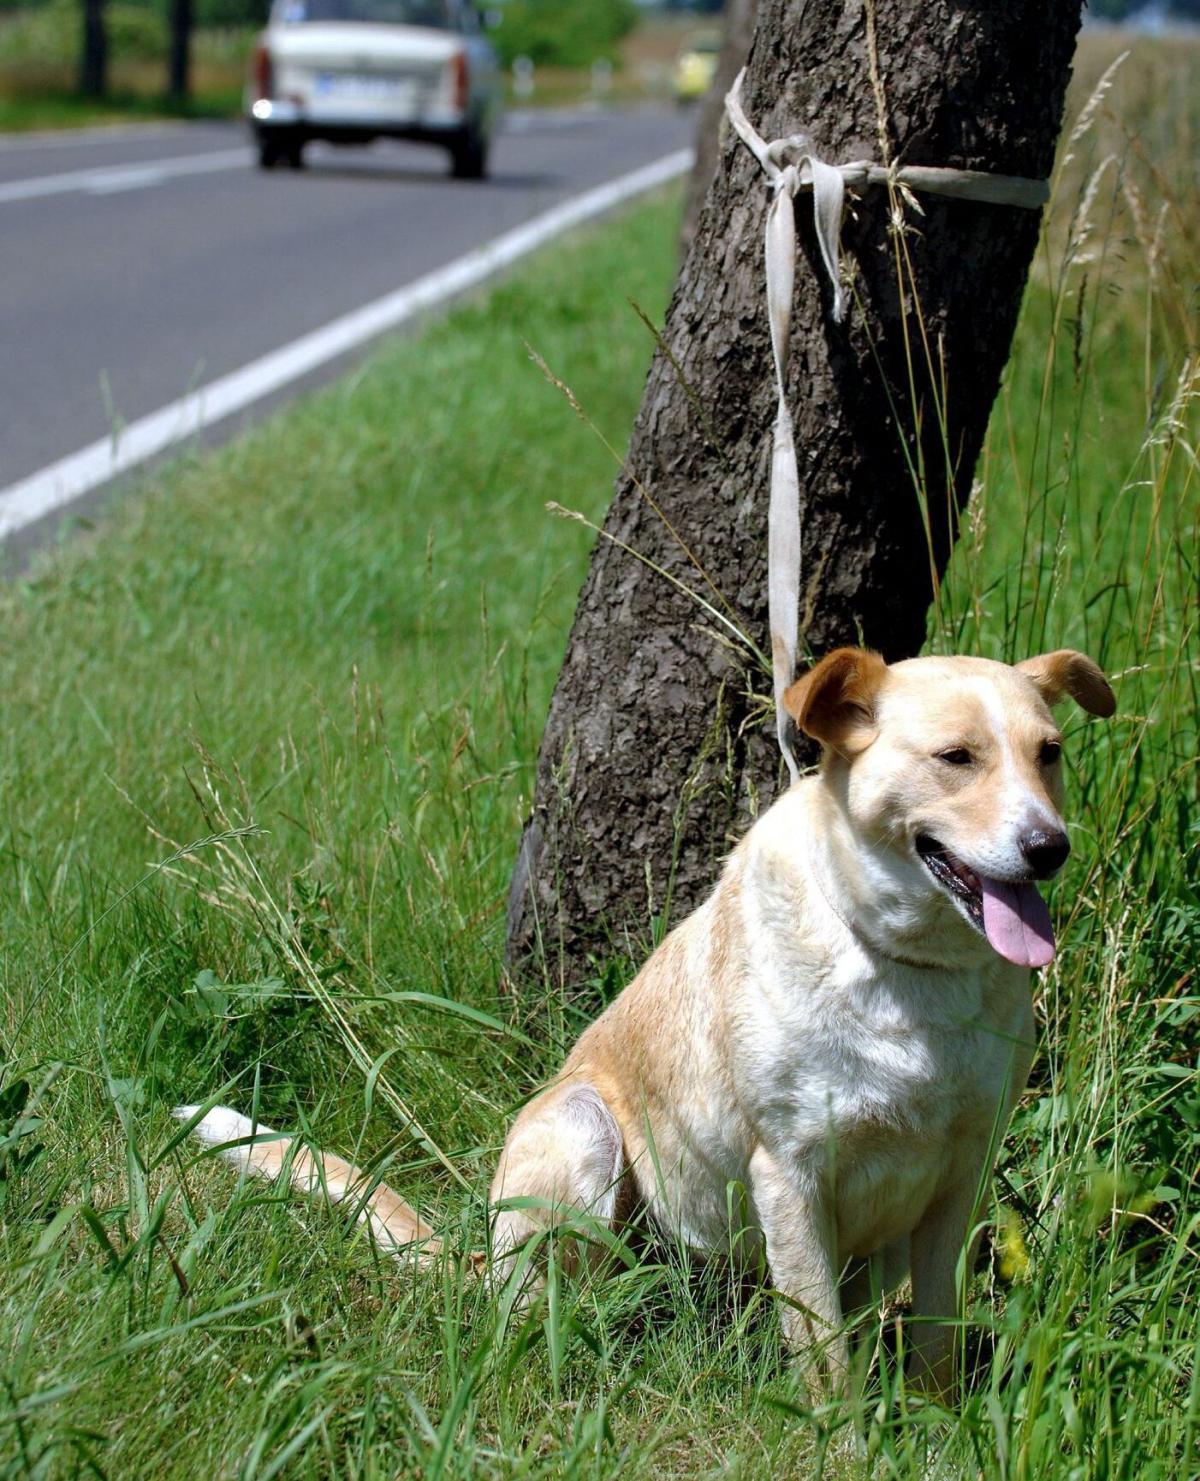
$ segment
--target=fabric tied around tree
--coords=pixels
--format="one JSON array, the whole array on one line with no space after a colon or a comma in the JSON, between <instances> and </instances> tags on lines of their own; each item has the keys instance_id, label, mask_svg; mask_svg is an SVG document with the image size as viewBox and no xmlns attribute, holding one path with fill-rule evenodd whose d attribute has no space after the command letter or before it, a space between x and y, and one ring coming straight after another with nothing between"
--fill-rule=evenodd
<instances>
[{"instance_id":1,"label":"fabric tied around tree","mask_svg":"<svg viewBox=\"0 0 1200 1481\"><path fill-rule=\"evenodd\" d=\"M766 144L750 123L741 105L742 69L725 99L726 113L738 136L758 161L773 191L765 228L765 266L767 301L777 392L777 409L774 423L768 527L768 603L777 737L793 783L799 775L783 698L795 675L798 640L802 541L797 454L786 386L795 273L795 197L811 189L816 240L832 296L831 315L836 324L844 320L845 299L840 277L840 230L846 189L887 183L907 193L914 189L952 197L1036 209L1049 198L1048 181L937 167L910 166L885 168L865 160L835 167L819 158L807 133L796 133Z\"/></svg>"},{"instance_id":2,"label":"fabric tied around tree","mask_svg":"<svg viewBox=\"0 0 1200 1481\"><path fill-rule=\"evenodd\" d=\"M765 263L768 309L778 397L773 439L768 542L768 597L777 737L793 782L799 774L782 697L795 674L798 635L801 546L798 467L793 426L787 399L786 382L795 273L795 226L794 199L800 188L800 170L807 166L812 184L815 224L821 255L833 289L832 317L840 323L845 313L839 274L839 238L845 188L840 173L820 160L798 135L794 141L803 150L797 162L778 169L765 232Z\"/></svg>"}]
</instances>

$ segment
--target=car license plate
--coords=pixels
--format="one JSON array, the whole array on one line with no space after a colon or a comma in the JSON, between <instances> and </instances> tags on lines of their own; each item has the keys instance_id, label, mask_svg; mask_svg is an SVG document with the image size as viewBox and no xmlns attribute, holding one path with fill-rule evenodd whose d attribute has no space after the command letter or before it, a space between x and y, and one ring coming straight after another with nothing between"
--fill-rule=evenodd
<instances>
[{"instance_id":1,"label":"car license plate","mask_svg":"<svg viewBox=\"0 0 1200 1481\"><path fill-rule=\"evenodd\" d=\"M333 98L395 102L401 101L411 97L413 89L410 79L397 75L362 73L318 73L316 80L316 91L319 96Z\"/></svg>"}]
</instances>

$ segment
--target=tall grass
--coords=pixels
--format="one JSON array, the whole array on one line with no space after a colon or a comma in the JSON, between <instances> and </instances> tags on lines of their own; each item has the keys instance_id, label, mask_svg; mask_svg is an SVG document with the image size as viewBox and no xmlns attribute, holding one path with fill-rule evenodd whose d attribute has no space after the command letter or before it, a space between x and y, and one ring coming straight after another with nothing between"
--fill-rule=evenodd
<instances>
[{"instance_id":1,"label":"tall grass","mask_svg":"<svg viewBox=\"0 0 1200 1481\"><path fill-rule=\"evenodd\" d=\"M770 1475L1190 1476L1200 1470L1197 1192L1200 1122L1196 780L1196 584L1194 112L1179 49L1141 49L1116 74L1064 165L966 528L931 625L931 646L1011 656L1071 642L1092 652L1117 680L1118 721L1069 727L1074 857L1054 903L1062 949L1038 988L1044 1046L1004 1151L967 1325L972 1371L960 1411L923 1408L896 1378L893 1309L861 1414L810 1411L780 1350L771 1295L663 1245L630 1252L602 1285L551 1280L545 1301L525 1315L460 1279L455 1261L430 1276L380 1258L346 1217L237 1180L182 1141L170 1105L215 1094L354 1156L408 1191L459 1247L480 1238L486 1176L506 1119L580 1029L581 1006L553 990L512 1000L499 973L505 882L530 788L536 744L586 553L577 527L544 518L549 498L599 515L611 477L606 452L559 403L520 343L527 338L614 436L630 423L650 345L623 297L660 311L672 267L675 202L649 205L545 262L221 452L158 475L94 534L64 545L3 596L0 757L4 1076L0 1092L0 1299L4 1311L0 1454L11 1475L463 1476ZM1111 58L1084 54L1078 110Z\"/></svg>"},{"instance_id":2,"label":"tall grass","mask_svg":"<svg viewBox=\"0 0 1200 1481\"><path fill-rule=\"evenodd\" d=\"M1123 57L1109 38L1085 47L1075 106L1056 171L1055 196L961 539L931 621L930 648L1012 659L1066 645L1091 653L1115 681L1119 715L1106 725L1075 716L1067 728L1074 860L1054 898L1064 950L1036 987L1043 1046L1010 1136L991 1215L995 1263L968 1321L990 1359L951 1430L946 1452L985 1476L1196 1474L1200 1468L1198 1269L1200 1261L1200 997L1194 971L1200 952L1200 823L1196 817L1200 648L1197 636L1200 358L1195 315L1200 266L1195 209L1195 144L1200 108L1182 59L1155 45ZM882 1423L881 1459L908 1475L926 1439L898 1413Z\"/></svg>"}]
</instances>

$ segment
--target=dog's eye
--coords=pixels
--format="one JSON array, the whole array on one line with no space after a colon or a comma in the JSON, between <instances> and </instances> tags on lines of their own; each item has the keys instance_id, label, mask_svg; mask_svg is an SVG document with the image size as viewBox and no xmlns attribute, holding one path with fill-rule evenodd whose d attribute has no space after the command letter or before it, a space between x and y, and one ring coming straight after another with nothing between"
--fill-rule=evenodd
<instances>
[{"instance_id":1,"label":"dog's eye","mask_svg":"<svg viewBox=\"0 0 1200 1481\"><path fill-rule=\"evenodd\" d=\"M1042 744L1039 753L1039 761L1042 766L1051 766L1060 759L1062 746L1058 741L1047 741Z\"/></svg>"},{"instance_id":2,"label":"dog's eye","mask_svg":"<svg viewBox=\"0 0 1200 1481\"><path fill-rule=\"evenodd\" d=\"M971 752L963 747L954 747L938 753L936 758L953 766L967 766L972 764L973 760Z\"/></svg>"}]
</instances>

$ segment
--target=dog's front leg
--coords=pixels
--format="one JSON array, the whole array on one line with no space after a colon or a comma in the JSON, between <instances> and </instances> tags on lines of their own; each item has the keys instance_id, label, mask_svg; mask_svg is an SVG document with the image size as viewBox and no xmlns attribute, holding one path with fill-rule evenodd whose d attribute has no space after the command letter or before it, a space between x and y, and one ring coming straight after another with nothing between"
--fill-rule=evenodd
<instances>
[{"instance_id":1,"label":"dog's front leg","mask_svg":"<svg viewBox=\"0 0 1200 1481\"><path fill-rule=\"evenodd\" d=\"M750 1160L751 1193L765 1238L767 1258L773 1283L785 1300L781 1321L785 1343L800 1357L809 1375L836 1395L843 1393L848 1369L848 1350L842 1322L833 1220L817 1172L810 1177L798 1165L785 1165L760 1146Z\"/></svg>"},{"instance_id":2,"label":"dog's front leg","mask_svg":"<svg viewBox=\"0 0 1200 1481\"><path fill-rule=\"evenodd\" d=\"M914 1322L911 1331L907 1369L909 1381L933 1397L951 1401L956 1387L959 1318L963 1305L958 1272L963 1272L962 1288L969 1283L978 1238L968 1240L979 1204L981 1190L991 1163L987 1145L961 1148L957 1172L926 1211L911 1238L911 1266Z\"/></svg>"}]
</instances>

